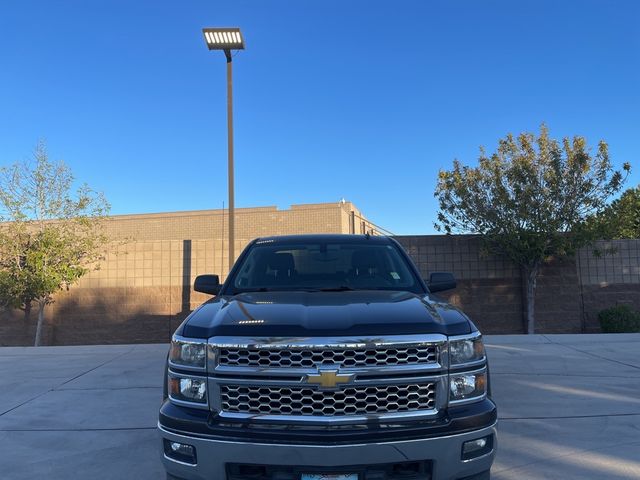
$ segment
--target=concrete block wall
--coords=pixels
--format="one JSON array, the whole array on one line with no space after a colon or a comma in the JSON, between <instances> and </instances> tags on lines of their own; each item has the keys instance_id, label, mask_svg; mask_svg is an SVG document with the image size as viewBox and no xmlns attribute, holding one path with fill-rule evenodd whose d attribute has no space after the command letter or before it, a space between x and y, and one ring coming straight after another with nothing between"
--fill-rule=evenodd
<instances>
[{"instance_id":1,"label":"concrete block wall","mask_svg":"<svg viewBox=\"0 0 640 480\"><path fill-rule=\"evenodd\" d=\"M482 249L482 241L478 236L420 236L396 237L412 257L425 278L432 272L442 271L453 272L459 284L455 290L440 294L455 305L464 310L483 332L492 333L512 334L525 332L523 313L525 306L523 292L523 282L519 268L504 257L485 254ZM541 270L537 286L537 330L549 333L563 333L579 331L581 327L581 310L579 293L575 287L577 279L574 262L548 262Z\"/></svg>"},{"instance_id":2,"label":"concrete block wall","mask_svg":"<svg viewBox=\"0 0 640 480\"><path fill-rule=\"evenodd\" d=\"M209 297L192 291L195 276L205 273L219 273L223 279L228 271L227 246L223 233L223 211L208 211L112 217L106 228L118 245L111 249L99 270L90 273L68 291L56 296L55 303L47 308L47 321L44 333L45 344L102 344L168 341L171 334L190 311ZM537 331L543 333L598 332L597 312L620 303L629 303L640 309L640 239L597 244L600 250L615 248L615 252L598 257L593 255L593 249L583 249L574 260L554 260L544 265L539 276L536 303ZM503 257L482 254L481 238L474 236L396 236L425 276L434 271L452 271L458 279L458 288L441 295L464 310L485 333L523 333L523 284L519 268ZM355 232L359 233L362 215L351 203L300 205L284 211L273 207L238 209L238 225L237 255L252 238L259 236L304 233L352 233L353 225L351 211L356 212ZM33 343L36 312L27 323L20 311L0 312L0 345L27 345Z\"/></svg>"},{"instance_id":3,"label":"concrete block wall","mask_svg":"<svg viewBox=\"0 0 640 480\"><path fill-rule=\"evenodd\" d=\"M110 217L105 224L106 232L114 241L99 269L88 274L69 290L56 295L55 302L46 308L45 344L65 345L74 344L106 344L167 341L174 330L192 309L210 297L193 291L192 286L196 276L205 273L217 273L225 280L228 270L227 213L220 210L118 216ZM237 208L235 252L237 257L252 239L261 236L312 233L350 233L352 211L362 218L360 211L350 201L321 204L294 205L284 211L275 207ZM0 312L0 345L27 345L33 343L36 311L28 323L20 311Z\"/></svg>"},{"instance_id":4,"label":"concrete block wall","mask_svg":"<svg viewBox=\"0 0 640 480\"><path fill-rule=\"evenodd\" d=\"M481 240L474 236L401 236L395 237L403 246L414 261L426 280L431 272L447 271L455 274L459 286L451 292L443 292L439 294L466 312L482 331L489 333L522 333L521 281L519 270L504 259L492 255L486 256L481 254Z\"/></svg>"},{"instance_id":5,"label":"concrete block wall","mask_svg":"<svg viewBox=\"0 0 640 480\"><path fill-rule=\"evenodd\" d=\"M621 240L599 241L591 248L582 249L577 257L580 267L580 280L583 285L599 285L597 286L616 284L640 284L640 239L635 240ZM596 254L593 252L601 252Z\"/></svg>"},{"instance_id":6,"label":"concrete block wall","mask_svg":"<svg viewBox=\"0 0 640 480\"><path fill-rule=\"evenodd\" d=\"M595 248L600 254L594 255L594 248L584 248L577 257L580 285L584 308L585 330L589 332L595 332L599 331L597 315L600 310L622 304L628 304L640 311L640 239L624 240L602 241L596 243Z\"/></svg>"},{"instance_id":7,"label":"concrete block wall","mask_svg":"<svg viewBox=\"0 0 640 480\"><path fill-rule=\"evenodd\" d=\"M573 259L553 259L543 265L538 278L536 296L536 331L543 333L572 333L600 331L597 315L600 310L625 302L640 310L640 240L597 241L594 246L582 248ZM433 271L448 271L454 273L458 281L458 287L451 292L443 292L442 296L465 311L480 328L487 333L525 333L523 314L525 306L523 283L519 268L503 257L483 254L479 236L406 236L396 237L412 257L425 278ZM596 256L595 251L608 252Z\"/></svg>"}]
</instances>

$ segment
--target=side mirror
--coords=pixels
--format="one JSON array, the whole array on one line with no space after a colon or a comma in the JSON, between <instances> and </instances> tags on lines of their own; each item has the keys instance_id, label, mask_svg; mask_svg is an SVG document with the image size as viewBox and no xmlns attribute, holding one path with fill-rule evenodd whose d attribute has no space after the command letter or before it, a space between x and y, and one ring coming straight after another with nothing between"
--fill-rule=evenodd
<instances>
[{"instance_id":1,"label":"side mirror","mask_svg":"<svg viewBox=\"0 0 640 480\"><path fill-rule=\"evenodd\" d=\"M456 288L457 283L453 274L448 272L434 272L430 274L429 279L427 283L430 292L436 292L450 290Z\"/></svg>"},{"instance_id":2,"label":"side mirror","mask_svg":"<svg viewBox=\"0 0 640 480\"><path fill-rule=\"evenodd\" d=\"M207 274L197 276L194 283L194 289L195 291L212 295L216 295L220 292L221 287L218 275Z\"/></svg>"}]
</instances>

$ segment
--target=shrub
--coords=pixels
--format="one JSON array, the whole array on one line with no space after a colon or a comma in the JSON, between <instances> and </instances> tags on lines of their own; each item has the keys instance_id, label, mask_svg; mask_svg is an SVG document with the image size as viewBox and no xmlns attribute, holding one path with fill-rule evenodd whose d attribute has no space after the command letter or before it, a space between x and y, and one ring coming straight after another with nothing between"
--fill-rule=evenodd
<instances>
[{"instance_id":1,"label":"shrub","mask_svg":"<svg viewBox=\"0 0 640 480\"><path fill-rule=\"evenodd\" d=\"M600 311L598 315L602 331L605 333L633 333L640 332L640 312L635 310L630 305L623 304Z\"/></svg>"}]
</instances>

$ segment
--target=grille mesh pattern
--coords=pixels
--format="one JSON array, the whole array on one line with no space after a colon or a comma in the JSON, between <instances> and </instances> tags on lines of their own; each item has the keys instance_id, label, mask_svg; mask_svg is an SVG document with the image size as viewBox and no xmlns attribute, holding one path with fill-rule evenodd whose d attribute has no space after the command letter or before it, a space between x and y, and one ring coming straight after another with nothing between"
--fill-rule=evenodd
<instances>
[{"instance_id":1,"label":"grille mesh pattern","mask_svg":"<svg viewBox=\"0 0 640 480\"><path fill-rule=\"evenodd\" d=\"M338 349L334 348L326 349L265 349L221 348L219 354L218 365L262 368L269 367L302 368L310 368L325 365L337 366L338 368L359 367L368 367L435 363L437 359L436 346L409 346L411 347L366 349Z\"/></svg>"},{"instance_id":2,"label":"grille mesh pattern","mask_svg":"<svg viewBox=\"0 0 640 480\"><path fill-rule=\"evenodd\" d=\"M435 403L435 386L432 382L425 384L389 385L368 387L360 386L352 386L333 391L323 391L305 387L274 387L221 385L222 411L236 413L273 415L339 416L350 415L369 415L434 409Z\"/></svg>"}]
</instances>

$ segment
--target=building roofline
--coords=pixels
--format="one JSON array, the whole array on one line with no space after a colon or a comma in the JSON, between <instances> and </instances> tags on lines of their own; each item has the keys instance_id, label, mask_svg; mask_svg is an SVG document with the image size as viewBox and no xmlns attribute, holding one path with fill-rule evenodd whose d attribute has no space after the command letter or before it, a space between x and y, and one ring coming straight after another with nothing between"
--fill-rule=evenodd
<instances>
[{"instance_id":1,"label":"building roofline","mask_svg":"<svg viewBox=\"0 0 640 480\"><path fill-rule=\"evenodd\" d=\"M127 219L156 218L217 215L228 215L228 209L214 209L192 210L164 212L138 213L109 215L108 218L120 220ZM249 213L260 212L297 212L304 210L325 209L331 206L342 209L344 205L337 202L327 202L325 203L301 204L292 204L287 208L282 209L275 205L267 206L235 208L235 213L240 215ZM353 209L358 210L352 203L347 202Z\"/></svg>"}]
</instances>

